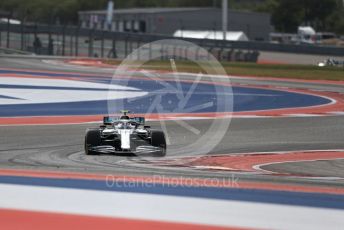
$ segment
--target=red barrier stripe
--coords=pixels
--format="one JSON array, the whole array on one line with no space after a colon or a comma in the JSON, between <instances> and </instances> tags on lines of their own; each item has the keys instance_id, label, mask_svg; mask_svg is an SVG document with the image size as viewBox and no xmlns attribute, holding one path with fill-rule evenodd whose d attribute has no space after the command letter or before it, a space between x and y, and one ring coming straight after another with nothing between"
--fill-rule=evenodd
<instances>
[{"instance_id":1,"label":"red barrier stripe","mask_svg":"<svg viewBox=\"0 0 344 230\"><path fill-rule=\"evenodd\" d=\"M58 124L78 124L90 122L97 122L102 121L103 117L102 115L93 115L89 116L46 116L24 117L1 117L0 120L0 125L22 125L49 124L53 125Z\"/></svg>"},{"instance_id":2,"label":"red barrier stripe","mask_svg":"<svg viewBox=\"0 0 344 230\"><path fill-rule=\"evenodd\" d=\"M0 209L1 223L1 229L12 230L24 229L31 230L47 230L45 229L53 230L74 229L91 230L100 229L104 230L109 229L117 229L134 230L138 229L143 230L162 230L160 229L168 230L176 229L185 230L198 229L202 230L209 229L219 230L224 229L244 229L242 228L230 228L183 223L177 223L157 221L140 220L120 218L112 218L93 216L76 215L72 214L52 213L29 211L16 210L4 209Z\"/></svg>"},{"instance_id":3,"label":"red barrier stripe","mask_svg":"<svg viewBox=\"0 0 344 230\"><path fill-rule=\"evenodd\" d=\"M330 151L323 151L319 152L297 152L273 154L260 154L238 155L227 155L209 156L201 157L192 161L188 160L190 161L185 165L192 166L218 166L232 170L250 172L258 171L253 167L257 165L289 162L313 161L320 160L325 160L344 159L344 152Z\"/></svg>"}]
</instances>

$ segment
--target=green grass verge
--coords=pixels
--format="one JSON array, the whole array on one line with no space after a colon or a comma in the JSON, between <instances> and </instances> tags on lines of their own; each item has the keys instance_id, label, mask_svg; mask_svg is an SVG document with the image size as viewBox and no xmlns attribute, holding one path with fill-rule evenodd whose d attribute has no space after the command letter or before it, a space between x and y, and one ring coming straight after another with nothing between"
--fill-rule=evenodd
<instances>
[{"instance_id":1,"label":"green grass verge","mask_svg":"<svg viewBox=\"0 0 344 230\"><path fill-rule=\"evenodd\" d=\"M275 64L267 64L245 63L233 63L223 62L222 65L226 72L230 75L245 76L268 77L285 78L302 79L325 80L344 80L344 68L336 67L320 67L309 65L297 65ZM179 72L187 72L196 73L203 72L200 66L192 62L186 61L176 61L176 65ZM172 71L170 61L149 61L143 65L143 69L160 70L165 70ZM118 65L122 62L118 60L107 60L106 63L116 65Z\"/></svg>"}]
</instances>

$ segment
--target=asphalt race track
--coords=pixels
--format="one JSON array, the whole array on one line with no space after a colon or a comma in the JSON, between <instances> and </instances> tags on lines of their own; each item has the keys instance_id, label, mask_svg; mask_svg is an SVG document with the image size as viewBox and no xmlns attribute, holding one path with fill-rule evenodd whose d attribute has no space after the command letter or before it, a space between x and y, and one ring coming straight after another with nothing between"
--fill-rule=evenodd
<instances>
[{"instance_id":1,"label":"asphalt race track","mask_svg":"<svg viewBox=\"0 0 344 230\"><path fill-rule=\"evenodd\" d=\"M75 124L73 125L57 125L6 126L2 126L0 134L1 157L0 162L2 168L26 168L83 171L95 171L134 174L149 174L153 171L146 166L142 168L137 165L131 166L134 159L123 156L99 156L85 157L83 150L83 138L86 127L95 127L99 124ZM344 124L344 116L326 116L324 117L292 117L270 118L233 118L229 128L223 138L210 154L217 154L286 151L313 150L344 149L344 127L339 124ZM315 176L328 176L335 177L342 173L343 160L337 160L322 164L310 163L288 163L268 166L276 171L288 172L309 173ZM111 70L91 68L86 70L80 67L53 65L48 65L38 60L2 58L0 68L10 68L35 70L64 71L82 73L109 73ZM172 121L166 121L167 130L173 133L170 149L192 142L197 136L188 134L178 123ZM209 172L186 169L180 170L168 169L159 169L159 173L170 175L178 174L204 176L226 176L227 172ZM205 129L212 123L211 119L200 120L188 120L187 123L201 130ZM272 82L281 86L305 88L307 84L303 83L282 82ZM238 175L246 179L253 180L257 178L264 180L270 180L270 176L252 175ZM329 90L333 91L344 92L344 87L336 86L328 86ZM279 181L288 181L292 180L299 181L310 180L306 178L283 178ZM333 183L339 186L342 184L329 180L319 180L311 183ZM320 86L310 83L308 87L325 89L327 86ZM150 125L158 127L160 122L151 120ZM240 82L240 79L233 79L232 82ZM250 80L250 84L254 84L254 81ZM5 112L2 108L1 114ZM242 80L243 83L249 80ZM261 84L260 80L257 84Z\"/></svg>"},{"instance_id":2,"label":"asphalt race track","mask_svg":"<svg viewBox=\"0 0 344 230\"><path fill-rule=\"evenodd\" d=\"M83 139L86 127L96 127L96 125L85 124L81 125L41 126L1 126L1 167L8 168L29 168L79 171L83 172L90 171L137 174L157 172L157 169L151 170L130 165L131 160L135 161L134 157L128 159L122 156L85 156L83 150ZM344 122L344 118L333 119L329 117L323 118L282 118L266 119L262 118L254 119L234 119L231 124L231 129L218 146L214 149L213 154L277 151L328 149L343 149L342 134L343 130L337 122ZM290 164L290 171L305 172L311 171L313 175L320 176L324 175L337 176L342 173L343 161L339 160L326 164L319 164L325 168L312 166L308 163L288 164L281 166L281 170L288 171L288 165ZM210 172L197 171L193 172L183 170L182 175L213 176ZM207 126L210 120L188 121L197 127ZM160 169L161 174L178 174L179 170L167 169ZM168 121L166 126L178 132L179 126L172 121ZM180 145L187 144L188 140L184 139L184 134L176 141ZM256 175L239 175L249 179L264 178ZM215 176L226 176L226 173L215 173ZM129 160L128 164L121 165L121 161ZM327 183L327 180L320 180L315 183ZM303 181L308 179L293 179L299 181ZM275 170L278 171L279 167L274 165ZM311 133L317 133L315 138ZM281 177L280 181L288 179ZM156 122L151 122L153 127Z\"/></svg>"},{"instance_id":3,"label":"asphalt race track","mask_svg":"<svg viewBox=\"0 0 344 230\"><path fill-rule=\"evenodd\" d=\"M225 131L223 136L207 156L197 155L190 150L183 152L182 147L197 141L200 134L217 135L207 131L214 121L226 121L226 114L217 117L212 113L215 108L200 109L206 115L197 119L193 117L175 117L168 117L173 109L163 111L167 114L162 123L152 116L152 121L147 122L154 128L164 127L168 132L169 142L167 158L160 158L110 155L86 156L83 149L85 130L90 127L96 127L100 124L94 122L106 112L103 107L87 111L81 106L92 107L92 101L74 104L60 114L58 107L48 103L43 106L31 107L18 109L17 105L0 105L0 150L0 173L6 174L8 170L24 170L16 180L21 184L32 183L36 185L54 184L41 178L30 182L21 180L26 171L51 171L63 173L75 173L76 177L80 177L80 173L99 175L122 175L136 177L161 175L166 177L213 178L224 179L234 177L242 183L267 183L272 186L295 189L299 186L310 186L312 192L327 190L342 195L344 172L344 110L341 99L344 92L344 85L327 82L293 81L287 79L275 80L267 78L263 80L233 77L234 115ZM84 87L92 87L106 76L112 77L113 69L72 65L58 61L44 61L37 59L0 57L0 74L9 74L36 75L38 70L44 75L56 73L74 75L73 80L80 80L77 75L87 74L101 77L91 79L90 84ZM13 121L19 116L48 116L71 116L70 124L54 123L50 120L41 124L39 118L33 120ZM342 197L338 198L339 202L330 205L325 202L326 197L318 198L310 196L303 202L309 206L342 209ZM204 85L196 91L201 93L191 100L191 107L205 102L213 92L211 87ZM138 80L131 85L127 85L125 89L135 93L142 81ZM180 80L187 82L196 78L190 74L180 74ZM26 88L18 82L9 87L0 82L0 88ZM280 197L275 202L272 194L268 203L293 203L292 199L282 202ZM162 79L170 80L172 73L155 73ZM222 77L205 76L205 79L211 79L217 83L223 83ZM83 116L84 124L75 124L75 116ZM97 184L87 185L75 180L76 187L89 186L97 187ZM8 177L0 178L1 183L12 183ZM204 196L198 192L189 190L191 196ZM257 199L256 194L248 194L253 203ZM276 227L272 220L272 225L251 225L261 227ZM241 197L232 190L227 196ZM0 97L0 101L20 99ZM36 89L45 90L51 89L46 85ZM145 76L139 73L134 74L139 79ZM145 108L150 104L137 103ZM205 219L203 224L214 224ZM185 83L184 87L191 88L190 84ZM236 99L235 94L244 95ZM249 99L245 98L245 94L250 94ZM325 199L316 204L317 199ZM225 222L219 226L228 226ZM139 108L136 104L131 109ZM59 96L53 96L57 101ZM299 192L306 192L300 188Z\"/></svg>"}]
</instances>

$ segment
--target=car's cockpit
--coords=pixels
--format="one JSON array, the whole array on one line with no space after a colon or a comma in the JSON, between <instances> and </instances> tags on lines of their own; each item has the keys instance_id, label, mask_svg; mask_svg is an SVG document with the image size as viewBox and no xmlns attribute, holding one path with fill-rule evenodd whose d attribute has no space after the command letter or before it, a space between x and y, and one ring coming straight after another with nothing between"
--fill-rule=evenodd
<instances>
[{"instance_id":1,"label":"car's cockpit","mask_svg":"<svg viewBox=\"0 0 344 230\"><path fill-rule=\"evenodd\" d=\"M114 122L113 125L114 128L117 129L133 129L137 128L138 124L136 122L128 121L117 121L119 122Z\"/></svg>"}]
</instances>

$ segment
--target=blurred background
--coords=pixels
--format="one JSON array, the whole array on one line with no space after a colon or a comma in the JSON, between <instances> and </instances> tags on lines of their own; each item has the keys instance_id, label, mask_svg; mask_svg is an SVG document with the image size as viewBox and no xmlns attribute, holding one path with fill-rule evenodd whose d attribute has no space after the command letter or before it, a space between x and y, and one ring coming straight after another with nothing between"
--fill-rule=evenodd
<instances>
[{"instance_id":1,"label":"blurred background","mask_svg":"<svg viewBox=\"0 0 344 230\"><path fill-rule=\"evenodd\" d=\"M169 0L165 1L155 0L140 1L136 0L116 0L112 1L104 0L93 1L87 0L1 0L0 5L0 42L1 52L13 52L47 55L113 58L123 59L136 48L146 43L162 39L178 38L193 42L206 49L221 61L299 64L313 64L322 59L330 57L342 57L344 53L344 0L338 0ZM188 47L175 46L172 50L180 56L187 56ZM197 56L196 52L196 58L207 60L207 57ZM158 52L166 52L163 45Z\"/></svg>"}]
</instances>

